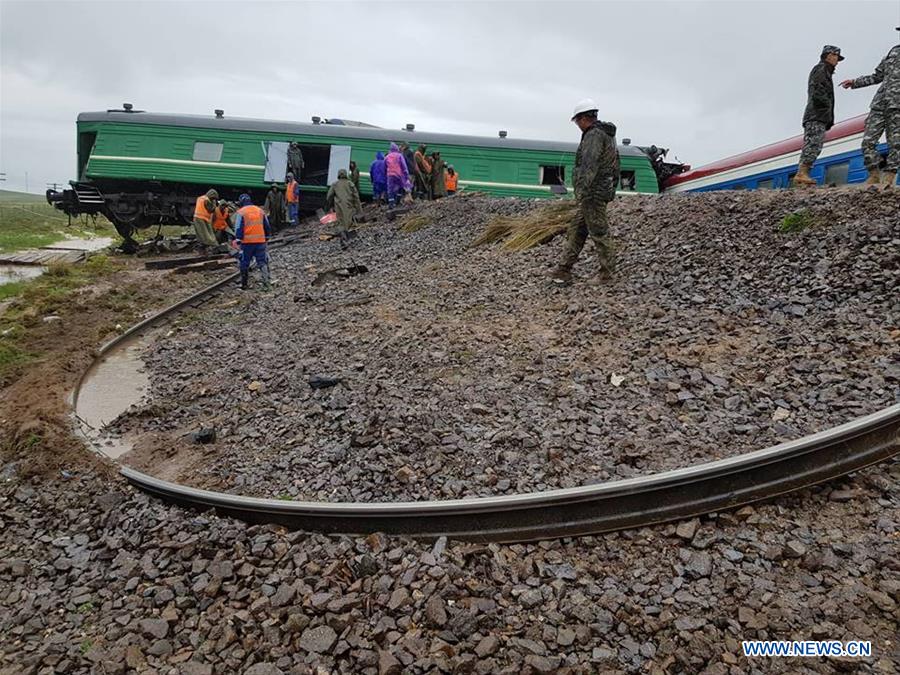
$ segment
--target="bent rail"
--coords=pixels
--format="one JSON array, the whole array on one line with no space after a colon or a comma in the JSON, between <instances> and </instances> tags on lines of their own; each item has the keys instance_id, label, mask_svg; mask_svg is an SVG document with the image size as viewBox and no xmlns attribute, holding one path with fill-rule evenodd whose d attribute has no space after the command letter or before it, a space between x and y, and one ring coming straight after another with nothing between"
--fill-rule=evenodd
<instances>
[{"instance_id":1,"label":"bent rail","mask_svg":"<svg viewBox=\"0 0 900 675\"><path fill-rule=\"evenodd\" d=\"M381 532L424 538L444 536L475 541L518 542L566 536L586 535L654 524L748 504L820 483L884 460L900 452L900 403L878 412L810 436L735 457L647 476L581 487L509 496L425 502L353 503L295 502L247 497L203 490L164 481L126 467L120 471L132 484L167 501L194 508L210 509L250 522L279 524L290 528L354 535Z\"/></svg>"},{"instance_id":2,"label":"bent rail","mask_svg":"<svg viewBox=\"0 0 900 675\"><path fill-rule=\"evenodd\" d=\"M443 536L474 541L517 542L568 536L586 535L655 524L727 509L785 494L839 477L900 454L900 403L872 414L815 434L750 453L657 474L573 488L505 496L440 501L356 503L298 502L247 497L198 489L161 480L123 465L120 473L135 486L164 500L197 509L211 509L249 522L280 524L290 528L337 534L367 534L375 531L424 538ZM95 362L123 343L187 307L196 307L238 277L231 274L140 322L99 349ZM92 363L73 392L74 403ZM278 243L289 245L296 239Z\"/></svg>"}]
</instances>

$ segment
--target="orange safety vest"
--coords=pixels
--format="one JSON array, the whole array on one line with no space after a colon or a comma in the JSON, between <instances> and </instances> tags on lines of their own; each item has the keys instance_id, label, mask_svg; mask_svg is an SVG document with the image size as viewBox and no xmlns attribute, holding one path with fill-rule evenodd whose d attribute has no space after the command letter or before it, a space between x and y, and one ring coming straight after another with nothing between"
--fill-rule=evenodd
<instances>
[{"instance_id":1,"label":"orange safety vest","mask_svg":"<svg viewBox=\"0 0 900 675\"><path fill-rule=\"evenodd\" d=\"M297 186L297 182L293 180L289 182L286 188L286 198L288 203L294 203L299 201L298 195L296 193L295 187Z\"/></svg>"},{"instance_id":2,"label":"orange safety vest","mask_svg":"<svg viewBox=\"0 0 900 675\"><path fill-rule=\"evenodd\" d=\"M452 175L446 172L445 177L445 186L448 191L457 191L458 175L455 173Z\"/></svg>"},{"instance_id":3,"label":"orange safety vest","mask_svg":"<svg viewBox=\"0 0 900 675\"><path fill-rule=\"evenodd\" d=\"M214 212L214 216L212 225L214 230L219 231L223 231L227 229L229 224L228 220L227 209L216 208Z\"/></svg>"},{"instance_id":4,"label":"orange safety vest","mask_svg":"<svg viewBox=\"0 0 900 675\"><path fill-rule=\"evenodd\" d=\"M264 221L265 215L262 209L254 205L247 205L238 210L242 218L243 233L242 244L262 244L266 243Z\"/></svg>"},{"instance_id":5,"label":"orange safety vest","mask_svg":"<svg viewBox=\"0 0 900 675\"><path fill-rule=\"evenodd\" d=\"M194 218L209 222L211 218L212 214L207 208L206 203L208 199L205 194L197 198L195 206Z\"/></svg>"}]
</instances>

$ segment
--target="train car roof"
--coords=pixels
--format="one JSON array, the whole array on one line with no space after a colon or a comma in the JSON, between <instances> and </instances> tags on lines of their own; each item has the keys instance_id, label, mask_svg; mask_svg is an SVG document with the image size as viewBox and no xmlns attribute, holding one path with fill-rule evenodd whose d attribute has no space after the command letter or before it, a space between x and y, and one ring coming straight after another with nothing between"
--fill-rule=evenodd
<instances>
[{"instance_id":1,"label":"train car roof","mask_svg":"<svg viewBox=\"0 0 900 675\"><path fill-rule=\"evenodd\" d=\"M77 122L107 122L149 124L238 131L268 132L346 138L360 138L390 142L406 141L412 146L422 143L431 143L439 145L475 145L483 147L544 151L560 151L574 153L578 143L509 138L489 137L388 129L322 123L318 124L288 121L233 117L219 117L200 115L160 113L109 110L111 111L85 112L78 114ZM630 156L644 154L635 146L619 145L620 154Z\"/></svg>"},{"instance_id":2,"label":"train car roof","mask_svg":"<svg viewBox=\"0 0 900 675\"><path fill-rule=\"evenodd\" d=\"M687 172L670 177L665 183L664 188L668 188L680 184L769 159L799 151L803 144L803 134L769 144L753 150L737 154L697 168ZM865 121L866 113L835 124L826 134L825 142L852 135L863 132Z\"/></svg>"}]
</instances>

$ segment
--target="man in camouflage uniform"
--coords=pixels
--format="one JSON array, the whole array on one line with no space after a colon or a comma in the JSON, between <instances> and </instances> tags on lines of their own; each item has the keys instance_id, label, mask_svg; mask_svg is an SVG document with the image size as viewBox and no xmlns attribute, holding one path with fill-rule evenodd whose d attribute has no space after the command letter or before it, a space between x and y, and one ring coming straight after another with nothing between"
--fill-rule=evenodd
<instances>
[{"instance_id":1,"label":"man in camouflage uniform","mask_svg":"<svg viewBox=\"0 0 900 675\"><path fill-rule=\"evenodd\" d=\"M841 86L846 89L854 89L881 83L872 100L866 121L862 147L865 165L869 173L867 184L877 184L881 182L890 185L896 185L900 166L900 44L890 50L872 74L842 81ZM889 148L886 173L881 177L879 168L881 157L877 150L878 141L885 131Z\"/></svg>"},{"instance_id":2,"label":"man in camouflage uniform","mask_svg":"<svg viewBox=\"0 0 900 675\"><path fill-rule=\"evenodd\" d=\"M816 181L809 176L809 172L822 150L825 134L834 125L834 98L833 75L838 62L844 60L840 49L832 45L824 45L819 63L812 68L808 80L808 100L803 119L804 141L797 173L794 180L797 185L815 185Z\"/></svg>"},{"instance_id":3,"label":"man in camouflage uniform","mask_svg":"<svg viewBox=\"0 0 900 675\"><path fill-rule=\"evenodd\" d=\"M598 108L592 100L586 99L577 105L572 120L582 130L582 139L576 154L573 181L577 209L575 217L568 227L566 244L562 260L552 275L552 281L561 286L571 282L571 270L578 258L589 234L594 242L597 253L601 277L608 279L612 277L613 267L611 246L608 236L606 204L614 198L619 178L619 159L615 137L616 127L610 123L598 121Z\"/></svg>"}]
</instances>

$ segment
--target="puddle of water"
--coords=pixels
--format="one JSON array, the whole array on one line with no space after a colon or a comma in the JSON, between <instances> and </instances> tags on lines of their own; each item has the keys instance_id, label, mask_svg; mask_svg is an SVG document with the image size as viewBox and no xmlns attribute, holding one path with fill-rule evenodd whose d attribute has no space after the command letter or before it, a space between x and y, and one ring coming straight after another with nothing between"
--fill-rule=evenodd
<instances>
[{"instance_id":1,"label":"puddle of water","mask_svg":"<svg viewBox=\"0 0 900 675\"><path fill-rule=\"evenodd\" d=\"M98 237L94 238L69 238L43 247L48 249L71 250L82 250L91 252L105 249L113 244L113 237Z\"/></svg>"},{"instance_id":2,"label":"puddle of water","mask_svg":"<svg viewBox=\"0 0 900 675\"><path fill-rule=\"evenodd\" d=\"M149 390L150 380L144 369L141 353L147 345L146 340L136 340L116 349L105 358L93 366L84 379L75 407L76 414L81 421L84 433L110 458L116 458L133 448L132 444L126 439L104 433L104 427L133 405L137 404Z\"/></svg>"},{"instance_id":3,"label":"puddle of water","mask_svg":"<svg viewBox=\"0 0 900 675\"><path fill-rule=\"evenodd\" d=\"M39 276L45 272L47 268L37 265L0 265L0 284L30 280Z\"/></svg>"}]
</instances>

